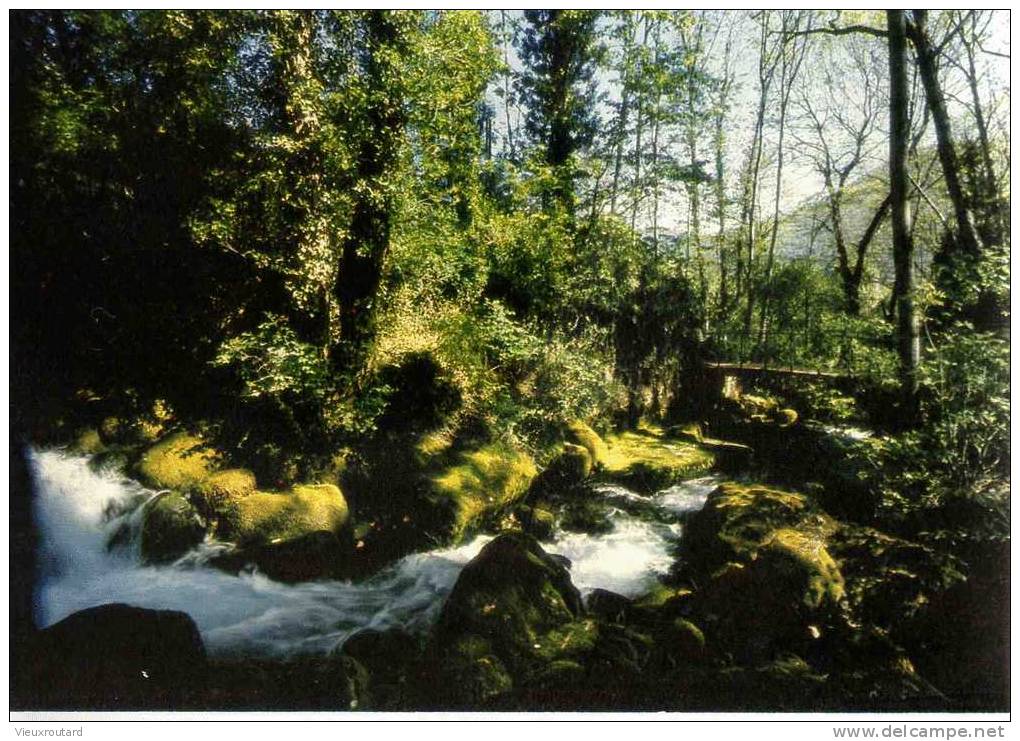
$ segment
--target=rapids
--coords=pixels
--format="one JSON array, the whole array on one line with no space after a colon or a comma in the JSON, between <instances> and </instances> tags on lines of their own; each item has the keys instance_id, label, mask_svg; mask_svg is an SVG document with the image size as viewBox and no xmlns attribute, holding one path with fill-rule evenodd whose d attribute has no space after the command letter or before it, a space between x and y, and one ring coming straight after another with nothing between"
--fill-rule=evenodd
<instances>
[{"instance_id":1,"label":"rapids","mask_svg":"<svg viewBox=\"0 0 1020 741\"><path fill-rule=\"evenodd\" d=\"M254 570L234 576L207 565L210 555L230 545L208 541L172 564L160 567L140 564L136 539L144 502L158 494L115 472L92 470L86 457L32 449L28 454L35 485L34 514L40 533L40 581L35 594L36 623L47 627L75 611L100 604L122 602L142 607L186 611L195 621L211 655L282 657L289 655L328 652L360 629L399 627L413 633L426 631L435 621L463 566L493 537L485 534L462 546L411 554L364 581L318 581L283 585ZM601 536L559 531L543 546L572 560L571 578L584 595L597 587L636 597L671 567L672 550L682 530L676 516L700 508L716 480L710 477L681 483L650 499L616 486L601 485L599 492L622 506L611 509L614 530ZM653 522L628 513L623 504L628 500L650 503L664 516ZM122 545L109 548L112 537Z\"/></svg>"}]
</instances>

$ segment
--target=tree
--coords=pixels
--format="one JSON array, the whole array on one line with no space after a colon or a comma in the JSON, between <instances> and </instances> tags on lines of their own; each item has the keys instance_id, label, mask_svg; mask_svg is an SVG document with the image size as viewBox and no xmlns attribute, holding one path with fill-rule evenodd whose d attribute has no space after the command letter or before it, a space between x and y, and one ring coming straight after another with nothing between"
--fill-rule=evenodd
<instances>
[{"instance_id":1,"label":"tree","mask_svg":"<svg viewBox=\"0 0 1020 741\"><path fill-rule=\"evenodd\" d=\"M779 51L780 59L778 134L776 148L776 169L773 213L771 230L763 280L764 292L761 309L757 345L759 354L764 344L768 318L768 306L771 289L771 283L780 218L780 205L782 194L785 136L787 117L792 91L803 62L806 48L803 39L798 42L797 37L789 37L790 32L799 28L806 19L810 26L810 16L803 12L789 11L781 11L781 33L782 45Z\"/></svg>"},{"instance_id":2,"label":"tree","mask_svg":"<svg viewBox=\"0 0 1020 741\"><path fill-rule=\"evenodd\" d=\"M526 104L525 127L530 137L542 150L545 164L553 169L554 184L549 195L569 215L574 214L574 168L571 161L574 154L591 144L598 125L594 72L598 55L595 30L599 13L594 11L566 10L528 10L523 13L527 24L521 37L520 52L524 67L518 86L519 97Z\"/></svg>"},{"instance_id":3,"label":"tree","mask_svg":"<svg viewBox=\"0 0 1020 741\"><path fill-rule=\"evenodd\" d=\"M764 152L765 121L770 92L781 55L777 48L779 44L772 39L771 18L769 12L761 11L757 17L759 28L759 52L757 69L758 95L754 128L743 179L741 207L744 252L738 245L736 267L736 295L744 294L743 332L741 336L741 356L749 350L757 289L755 271L757 245L761 238L761 222L759 214L760 183Z\"/></svg>"},{"instance_id":4,"label":"tree","mask_svg":"<svg viewBox=\"0 0 1020 741\"><path fill-rule=\"evenodd\" d=\"M844 205L848 188L859 169L868 166L874 149L874 139L885 95L881 81L884 74L869 41L860 37L851 37L843 48L837 50L829 47L815 57L812 77L816 84L802 91L797 102L801 121L793 133L799 149L823 180L827 200L829 223L837 256L837 268L843 287L846 311L851 316L859 316L861 309L860 291L868 249L888 212L889 198L884 198L863 231L856 240L851 239L846 221Z\"/></svg>"},{"instance_id":5,"label":"tree","mask_svg":"<svg viewBox=\"0 0 1020 741\"><path fill-rule=\"evenodd\" d=\"M909 145L908 88L906 38L906 25L903 10L888 10L887 14L890 90L889 166L890 180L890 206L893 229L893 245L895 268L895 282L894 293L898 319L898 344L901 391L904 415L911 416L916 408L918 381L917 373L920 353L919 326L915 310L913 264L913 248L910 236L910 218L908 197L907 155Z\"/></svg>"},{"instance_id":6,"label":"tree","mask_svg":"<svg viewBox=\"0 0 1020 741\"><path fill-rule=\"evenodd\" d=\"M404 108L404 58L407 52L408 38L415 21L415 14L395 11L369 11L364 20L365 45L363 65L364 93L366 103L358 121L361 134L355 159L357 181L349 230L343 240L334 291L340 313L339 334L329 354L334 368L342 372L360 371L376 328L376 298L382 276L383 264L389 249L394 205L394 172L403 138L406 116Z\"/></svg>"}]
</instances>

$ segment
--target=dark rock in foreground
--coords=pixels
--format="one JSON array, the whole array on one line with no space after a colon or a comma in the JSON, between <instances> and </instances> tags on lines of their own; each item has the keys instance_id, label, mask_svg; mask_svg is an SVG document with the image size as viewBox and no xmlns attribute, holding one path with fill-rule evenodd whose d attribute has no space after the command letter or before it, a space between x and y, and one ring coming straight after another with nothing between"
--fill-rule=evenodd
<instances>
[{"instance_id":1,"label":"dark rock in foreground","mask_svg":"<svg viewBox=\"0 0 1020 741\"><path fill-rule=\"evenodd\" d=\"M121 604L109 604L77 612L39 633L32 641L30 666L26 669L31 706L50 709L169 710L182 708L204 692L207 667L206 653L196 625L188 615L182 612L149 610Z\"/></svg>"}]
</instances>

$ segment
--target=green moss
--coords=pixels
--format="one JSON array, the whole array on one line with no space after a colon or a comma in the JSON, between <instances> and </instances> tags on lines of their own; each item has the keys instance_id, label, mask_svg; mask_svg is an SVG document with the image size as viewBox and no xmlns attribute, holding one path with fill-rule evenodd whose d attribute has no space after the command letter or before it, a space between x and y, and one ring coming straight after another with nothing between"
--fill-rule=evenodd
<instances>
[{"instance_id":1,"label":"green moss","mask_svg":"<svg viewBox=\"0 0 1020 741\"><path fill-rule=\"evenodd\" d=\"M349 515L347 503L338 487L328 484L298 485L288 491L278 493L257 491L228 503L223 512L220 524L220 533L222 537L246 544L269 544L291 540L316 532L339 533L347 523Z\"/></svg>"},{"instance_id":2,"label":"green moss","mask_svg":"<svg viewBox=\"0 0 1020 741\"><path fill-rule=\"evenodd\" d=\"M138 472L143 481L151 487L186 491L195 488L215 471L221 459L220 454L210 448L201 437L183 432L179 432L166 437L143 453L138 464Z\"/></svg>"},{"instance_id":3,"label":"green moss","mask_svg":"<svg viewBox=\"0 0 1020 741\"><path fill-rule=\"evenodd\" d=\"M70 447L70 451L88 455L95 455L104 451L105 446L98 431L94 428L86 428L79 433Z\"/></svg>"},{"instance_id":4,"label":"green moss","mask_svg":"<svg viewBox=\"0 0 1020 741\"><path fill-rule=\"evenodd\" d=\"M686 588L676 587L671 587L657 582L651 590L634 601L635 608L658 608L675 599L680 599L691 594L691 590Z\"/></svg>"},{"instance_id":5,"label":"green moss","mask_svg":"<svg viewBox=\"0 0 1020 741\"><path fill-rule=\"evenodd\" d=\"M537 656L545 660L550 661L582 657L594 649L599 635L598 624L594 619L583 619L557 627L538 637L533 645Z\"/></svg>"},{"instance_id":6,"label":"green moss","mask_svg":"<svg viewBox=\"0 0 1020 741\"><path fill-rule=\"evenodd\" d=\"M447 452L452 445L453 439L453 435L450 430L444 428L437 431L430 432L421 436L415 445L415 451L421 463L424 463L437 458Z\"/></svg>"},{"instance_id":7,"label":"green moss","mask_svg":"<svg viewBox=\"0 0 1020 741\"><path fill-rule=\"evenodd\" d=\"M205 533L205 524L185 497L175 492L166 492L151 501L146 507L141 532L140 548L143 558L150 562L163 562L170 561L182 555L203 540Z\"/></svg>"},{"instance_id":8,"label":"green moss","mask_svg":"<svg viewBox=\"0 0 1020 741\"><path fill-rule=\"evenodd\" d=\"M826 549L824 540L816 534L794 529L784 528L774 532L764 544L758 560L760 567L776 570L785 566L792 576L803 582L803 593L802 602L805 607L816 609L827 603L836 604L843 599L845 592L844 580L838 566Z\"/></svg>"},{"instance_id":9,"label":"green moss","mask_svg":"<svg viewBox=\"0 0 1020 741\"><path fill-rule=\"evenodd\" d=\"M705 650L706 640L703 632L696 624L684 618L676 618L672 623L669 637L671 653L692 659L700 656Z\"/></svg>"},{"instance_id":10,"label":"green moss","mask_svg":"<svg viewBox=\"0 0 1020 741\"><path fill-rule=\"evenodd\" d=\"M594 464L592 456L588 449L582 446L569 443L564 443L563 453L556 459L566 475L575 481L582 481L592 474Z\"/></svg>"},{"instance_id":11,"label":"green moss","mask_svg":"<svg viewBox=\"0 0 1020 741\"><path fill-rule=\"evenodd\" d=\"M576 420L568 424L567 435L569 442L583 447L589 452L594 468L600 468L606 463L609 453L609 449L601 437L589 426L583 422Z\"/></svg>"},{"instance_id":12,"label":"green moss","mask_svg":"<svg viewBox=\"0 0 1020 741\"><path fill-rule=\"evenodd\" d=\"M513 680L501 660L492 653L489 642L475 635L466 635L460 639L445 653L441 671L441 686L435 688L439 696L458 705L462 703L468 705L484 704L512 690Z\"/></svg>"},{"instance_id":13,"label":"green moss","mask_svg":"<svg viewBox=\"0 0 1020 741\"><path fill-rule=\"evenodd\" d=\"M255 475L247 469L228 469L214 473L199 484L198 490L207 507L214 511L233 499L244 497L254 493L257 484Z\"/></svg>"},{"instance_id":14,"label":"green moss","mask_svg":"<svg viewBox=\"0 0 1020 741\"><path fill-rule=\"evenodd\" d=\"M453 508L453 519L450 533L455 543L460 540L484 517L492 514L512 504L526 492L537 471L534 461L526 454L499 444L490 444L476 450L459 454L456 464L447 467L430 477L433 492Z\"/></svg>"},{"instance_id":15,"label":"green moss","mask_svg":"<svg viewBox=\"0 0 1020 741\"><path fill-rule=\"evenodd\" d=\"M105 443L111 443L122 442L125 435L127 426L124 421L117 417L107 417L100 422L99 429L99 434Z\"/></svg>"},{"instance_id":16,"label":"green moss","mask_svg":"<svg viewBox=\"0 0 1020 741\"><path fill-rule=\"evenodd\" d=\"M609 436L607 440L609 448L604 470L607 478L645 493L651 493L671 485L677 481L707 472L715 463L714 455L696 444L667 439L659 428L648 427L640 430Z\"/></svg>"},{"instance_id":17,"label":"green moss","mask_svg":"<svg viewBox=\"0 0 1020 741\"><path fill-rule=\"evenodd\" d=\"M776 410L774 417L779 427L788 427L793 425L797 422L799 417L797 411L787 408Z\"/></svg>"},{"instance_id":18,"label":"green moss","mask_svg":"<svg viewBox=\"0 0 1020 741\"><path fill-rule=\"evenodd\" d=\"M704 573L710 573L728 561L746 561L751 560L773 531L783 528L799 528L809 520L815 522L815 527L832 528L832 521L822 515L808 498L801 494L767 487L725 483L710 494L704 508L690 517L685 530L684 543L690 562Z\"/></svg>"}]
</instances>

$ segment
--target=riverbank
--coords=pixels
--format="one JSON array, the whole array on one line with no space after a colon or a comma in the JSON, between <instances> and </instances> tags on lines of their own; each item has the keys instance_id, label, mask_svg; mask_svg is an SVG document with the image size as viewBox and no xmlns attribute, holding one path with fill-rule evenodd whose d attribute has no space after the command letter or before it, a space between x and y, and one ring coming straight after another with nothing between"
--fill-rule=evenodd
<instances>
[{"instance_id":1,"label":"riverbank","mask_svg":"<svg viewBox=\"0 0 1020 741\"><path fill-rule=\"evenodd\" d=\"M42 630L24 706L152 707L204 709L781 710L996 709L1002 707L1002 669L988 665L998 612L972 609L995 588L966 578L967 566L930 547L855 522L829 510L830 496L765 485L748 471L706 474L717 463L689 430L646 430L603 441L590 430L570 444L528 485L527 493L458 544L406 554L370 576L280 581L252 565L224 568L235 545L218 539L215 528L172 560L152 561L142 550L145 516L165 497L124 476L107 458L54 450L30 452L43 557L36 607ZM125 647L125 632L101 612L82 624L81 612L114 601L145 608L135 622L154 619L149 610L169 610L198 637L191 664L174 671L175 693L138 693L136 674L164 663L173 642L158 629L142 649ZM76 687L74 677L49 687L46 637L70 631L61 620L75 627L58 643L62 657L96 660L81 647L99 644L111 676ZM948 661L983 660L981 673L952 672ZM770 432L803 442L805 433L772 424ZM132 692L113 691L124 681Z\"/></svg>"}]
</instances>

